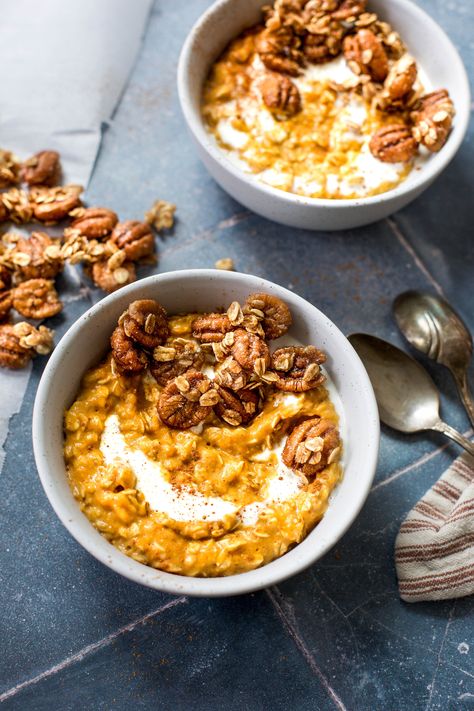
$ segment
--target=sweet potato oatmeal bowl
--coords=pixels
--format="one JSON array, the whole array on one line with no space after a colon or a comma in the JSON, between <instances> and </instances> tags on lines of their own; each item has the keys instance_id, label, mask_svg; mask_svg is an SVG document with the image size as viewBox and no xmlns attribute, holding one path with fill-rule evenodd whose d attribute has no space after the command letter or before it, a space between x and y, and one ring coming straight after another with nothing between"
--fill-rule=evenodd
<instances>
[{"instance_id":1,"label":"sweet potato oatmeal bowl","mask_svg":"<svg viewBox=\"0 0 474 711\"><path fill-rule=\"evenodd\" d=\"M326 359L325 353L313 345L286 345L270 349L272 342L285 336L292 321L290 310L281 298L264 292L249 294L244 303L232 302L226 312L180 314L170 317L158 301L147 299L134 300L120 317L111 337L111 352L102 363L86 372L78 396L65 415L65 455L72 491L89 519L117 548L142 563L179 575L200 576L234 575L263 565L282 555L306 536L323 515L331 492L341 477L341 442L336 411L327 393L322 366Z\"/></svg>"}]
</instances>

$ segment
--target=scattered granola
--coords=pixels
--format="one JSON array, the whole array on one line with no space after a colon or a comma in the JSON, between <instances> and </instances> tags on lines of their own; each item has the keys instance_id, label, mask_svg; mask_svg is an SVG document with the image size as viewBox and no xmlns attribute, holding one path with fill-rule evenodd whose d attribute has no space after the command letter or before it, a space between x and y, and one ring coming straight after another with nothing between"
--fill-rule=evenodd
<instances>
[{"instance_id":1,"label":"scattered granola","mask_svg":"<svg viewBox=\"0 0 474 711\"><path fill-rule=\"evenodd\" d=\"M145 212L145 222L154 227L155 230L159 231L168 230L172 228L174 224L174 214L176 210L176 206L169 202L162 200L156 200L153 204L149 211Z\"/></svg>"},{"instance_id":2,"label":"scattered granola","mask_svg":"<svg viewBox=\"0 0 474 711\"><path fill-rule=\"evenodd\" d=\"M216 269L222 270L233 271L235 270L234 261L230 258L223 258L218 260L217 260L214 265Z\"/></svg>"},{"instance_id":3,"label":"scattered granola","mask_svg":"<svg viewBox=\"0 0 474 711\"><path fill-rule=\"evenodd\" d=\"M0 367L4 367L12 369L20 369L25 367L36 354L45 355L50 352L53 346L53 332L49 329L43 326L36 328L30 324L25 322L21 322L14 325L8 324L0 324Z\"/></svg>"},{"instance_id":4,"label":"scattered granola","mask_svg":"<svg viewBox=\"0 0 474 711\"><path fill-rule=\"evenodd\" d=\"M12 152L0 149L0 189L6 188L19 182L19 177L20 163L18 159Z\"/></svg>"}]
</instances>

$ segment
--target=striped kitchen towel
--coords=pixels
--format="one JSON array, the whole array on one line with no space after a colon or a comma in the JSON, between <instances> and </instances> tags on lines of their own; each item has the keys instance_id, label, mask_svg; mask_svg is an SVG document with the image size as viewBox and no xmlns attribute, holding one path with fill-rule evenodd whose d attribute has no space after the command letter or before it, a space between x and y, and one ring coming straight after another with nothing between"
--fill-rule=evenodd
<instances>
[{"instance_id":1,"label":"striped kitchen towel","mask_svg":"<svg viewBox=\"0 0 474 711\"><path fill-rule=\"evenodd\" d=\"M395 543L395 559L399 585L400 597L407 602L448 599L461 597L474 593L474 461L465 453L457 459L409 513L402 524Z\"/></svg>"}]
</instances>

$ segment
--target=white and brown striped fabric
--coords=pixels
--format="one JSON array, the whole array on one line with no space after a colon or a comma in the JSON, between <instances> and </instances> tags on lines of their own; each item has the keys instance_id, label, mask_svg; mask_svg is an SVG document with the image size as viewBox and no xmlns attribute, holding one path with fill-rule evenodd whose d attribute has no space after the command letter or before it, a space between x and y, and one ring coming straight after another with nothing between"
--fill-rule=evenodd
<instances>
[{"instance_id":1,"label":"white and brown striped fabric","mask_svg":"<svg viewBox=\"0 0 474 711\"><path fill-rule=\"evenodd\" d=\"M395 545L395 559L399 585L400 598L408 602L448 599L474 594L474 461L467 455L461 455L414 507L401 526Z\"/></svg>"}]
</instances>

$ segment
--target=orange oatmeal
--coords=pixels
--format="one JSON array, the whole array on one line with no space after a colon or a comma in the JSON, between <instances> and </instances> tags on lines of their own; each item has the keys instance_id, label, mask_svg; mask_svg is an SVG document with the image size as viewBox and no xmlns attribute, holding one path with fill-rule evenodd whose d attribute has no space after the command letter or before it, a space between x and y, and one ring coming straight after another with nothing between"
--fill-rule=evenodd
<instances>
[{"instance_id":1,"label":"orange oatmeal","mask_svg":"<svg viewBox=\"0 0 474 711\"><path fill-rule=\"evenodd\" d=\"M65 458L72 490L89 520L118 549L140 562L168 572L201 577L229 575L252 570L280 556L302 540L323 517L331 493L341 477L341 443L336 410L324 384L324 353L314 346L287 345L291 314L281 299L265 294L251 294L243 305L233 302L226 313L168 315L157 302L146 300L133 302L121 317L111 339L111 354L84 376L78 396L65 415ZM268 341L284 337L273 349Z\"/></svg>"},{"instance_id":2,"label":"orange oatmeal","mask_svg":"<svg viewBox=\"0 0 474 711\"><path fill-rule=\"evenodd\" d=\"M373 13L366 11L366 0L276 0L273 6L263 7L262 23L245 31L231 43L212 67L203 90L202 111L206 126L230 161L262 182L278 189L316 198L359 198L383 193L397 186L433 152L440 150L448 137L454 114L452 101L445 89L425 94L428 82L396 32Z\"/></svg>"}]
</instances>

